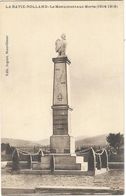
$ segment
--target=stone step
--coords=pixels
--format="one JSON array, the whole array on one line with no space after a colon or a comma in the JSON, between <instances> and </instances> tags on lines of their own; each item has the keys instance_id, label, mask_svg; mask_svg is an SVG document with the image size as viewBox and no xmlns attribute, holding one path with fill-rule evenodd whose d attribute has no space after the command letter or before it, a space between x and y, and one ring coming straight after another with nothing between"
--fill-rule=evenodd
<instances>
[{"instance_id":1,"label":"stone step","mask_svg":"<svg viewBox=\"0 0 126 196\"><path fill-rule=\"evenodd\" d=\"M81 170L84 171L88 171L88 163L87 162L83 162L82 164L81 162Z\"/></svg>"},{"instance_id":2,"label":"stone step","mask_svg":"<svg viewBox=\"0 0 126 196\"><path fill-rule=\"evenodd\" d=\"M76 156L76 163L83 163L84 161L84 157L82 156Z\"/></svg>"},{"instance_id":3,"label":"stone step","mask_svg":"<svg viewBox=\"0 0 126 196\"><path fill-rule=\"evenodd\" d=\"M63 163L55 164L55 170L81 170L81 163L73 163L69 164L66 162L67 163Z\"/></svg>"},{"instance_id":4,"label":"stone step","mask_svg":"<svg viewBox=\"0 0 126 196\"><path fill-rule=\"evenodd\" d=\"M124 190L122 189L112 189L109 187L91 187L69 186L41 186L32 189L28 188L15 188L17 187L9 188L2 188L2 195L6 195L7 196L11 195L20 196L25 194L31 196L35 195L37 196L46 195L50 196L51 195L85 195L118 195L116 194L120 195L124 194Z\"/></svg>"},{"instance_id":5,"label":"stone step","mask_svg":"<svg viewBox=\"0 0 126 196\"><path fill-rule=\"evenodd\" d=\"M51 174L60 175L82 175L86 176L84 175L92 176L102 174L107 172L105 170L93 171L77 170L59 170L51 171L50 169L46 170L39 169L37 170L27 169L23 169L17 172L21 174L25 174L28 175L26 174L45 175L53 175Z\"/></svg>"}]
</instances>

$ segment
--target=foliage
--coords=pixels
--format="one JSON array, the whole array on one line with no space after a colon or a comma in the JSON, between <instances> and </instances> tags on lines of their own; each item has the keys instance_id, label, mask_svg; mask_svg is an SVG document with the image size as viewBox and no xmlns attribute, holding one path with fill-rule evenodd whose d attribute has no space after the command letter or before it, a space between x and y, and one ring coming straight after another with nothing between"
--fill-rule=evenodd
<instances>
[{"instance_id":1,"label":"foliage","mask_svg":"<svg viewBox=\"0 0 126 196\"><path fill-rule=\"evenodd\" d=\"M106 138L107 141L110 147L113 147L117 152L119 150L120 146L124 144L124 138L123 134L117 133L118 134L112 133L110 133Z\"/></svg>"},{"instance_id":2,"label":"foliage","mask_svg":"<svg viewBox=\"0 0 126 196\"><path fill-rule=\"evenodd\" d=\"M12 154L13 150L10 145L9 143L2 143L1 146L1 152L5 151L5 154Z\"/></svg>"}]
</instances>

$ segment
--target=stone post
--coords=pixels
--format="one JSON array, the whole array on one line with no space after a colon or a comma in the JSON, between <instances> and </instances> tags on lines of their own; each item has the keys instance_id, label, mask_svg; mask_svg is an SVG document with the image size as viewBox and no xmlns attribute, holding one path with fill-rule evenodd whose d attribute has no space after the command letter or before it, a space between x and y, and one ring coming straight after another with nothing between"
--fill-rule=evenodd
<instances>
[{"instance_id":1,"label":"stone post","mask_svg":"<svg viewBox=\"0 0 126 196\"><path fill-rule=\"evenodd\" d=\"M53 90L53 103L52 107L53 119L53 134L50 138L50 145L51 153L56 153L60 154L69 153L74 153L75 151L75 146L73 138L69 134L68 126L69 116L69 112L71 109L69 108L68 101L68 93L67 74L67 67L70 63L69 59L65 56L61 56L59 57L53 58L52 60L54 64L54 71Z\"/></svg>"}]
</instances>

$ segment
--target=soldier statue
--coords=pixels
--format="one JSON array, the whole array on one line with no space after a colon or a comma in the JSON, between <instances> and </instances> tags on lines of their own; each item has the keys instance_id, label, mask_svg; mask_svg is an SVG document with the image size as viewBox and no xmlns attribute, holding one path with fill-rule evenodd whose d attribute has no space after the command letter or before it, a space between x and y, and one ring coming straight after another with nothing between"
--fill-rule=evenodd
<instances>
[{"instance_id":1,"label":"soldier statue","mask_svg":"<svg viewBox=\"0 0 126 196\"><path fill-rule=\"evenodd\" d=\"M66 56L66 36L67 35L63 34L61 35L61 39L57 39L55 43L55 49L58 54L58 56Z\"/></svg>"}]
</instances>

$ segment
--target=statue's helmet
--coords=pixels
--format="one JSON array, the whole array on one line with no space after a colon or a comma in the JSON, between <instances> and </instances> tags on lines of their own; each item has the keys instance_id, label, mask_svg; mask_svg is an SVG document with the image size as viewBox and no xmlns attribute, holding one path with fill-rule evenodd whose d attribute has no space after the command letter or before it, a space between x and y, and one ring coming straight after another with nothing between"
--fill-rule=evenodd
<instances>
[{"instance_id":1,"label":"statue's helmet","mask_svg":"<svg viewBox=\"0 0 126 196\"><path fill-rule=\"evenodd\" d=\"M66 40L66 34L63 33L61 36L62 39L65 40Z\"/></svg>"}]
</instances>

